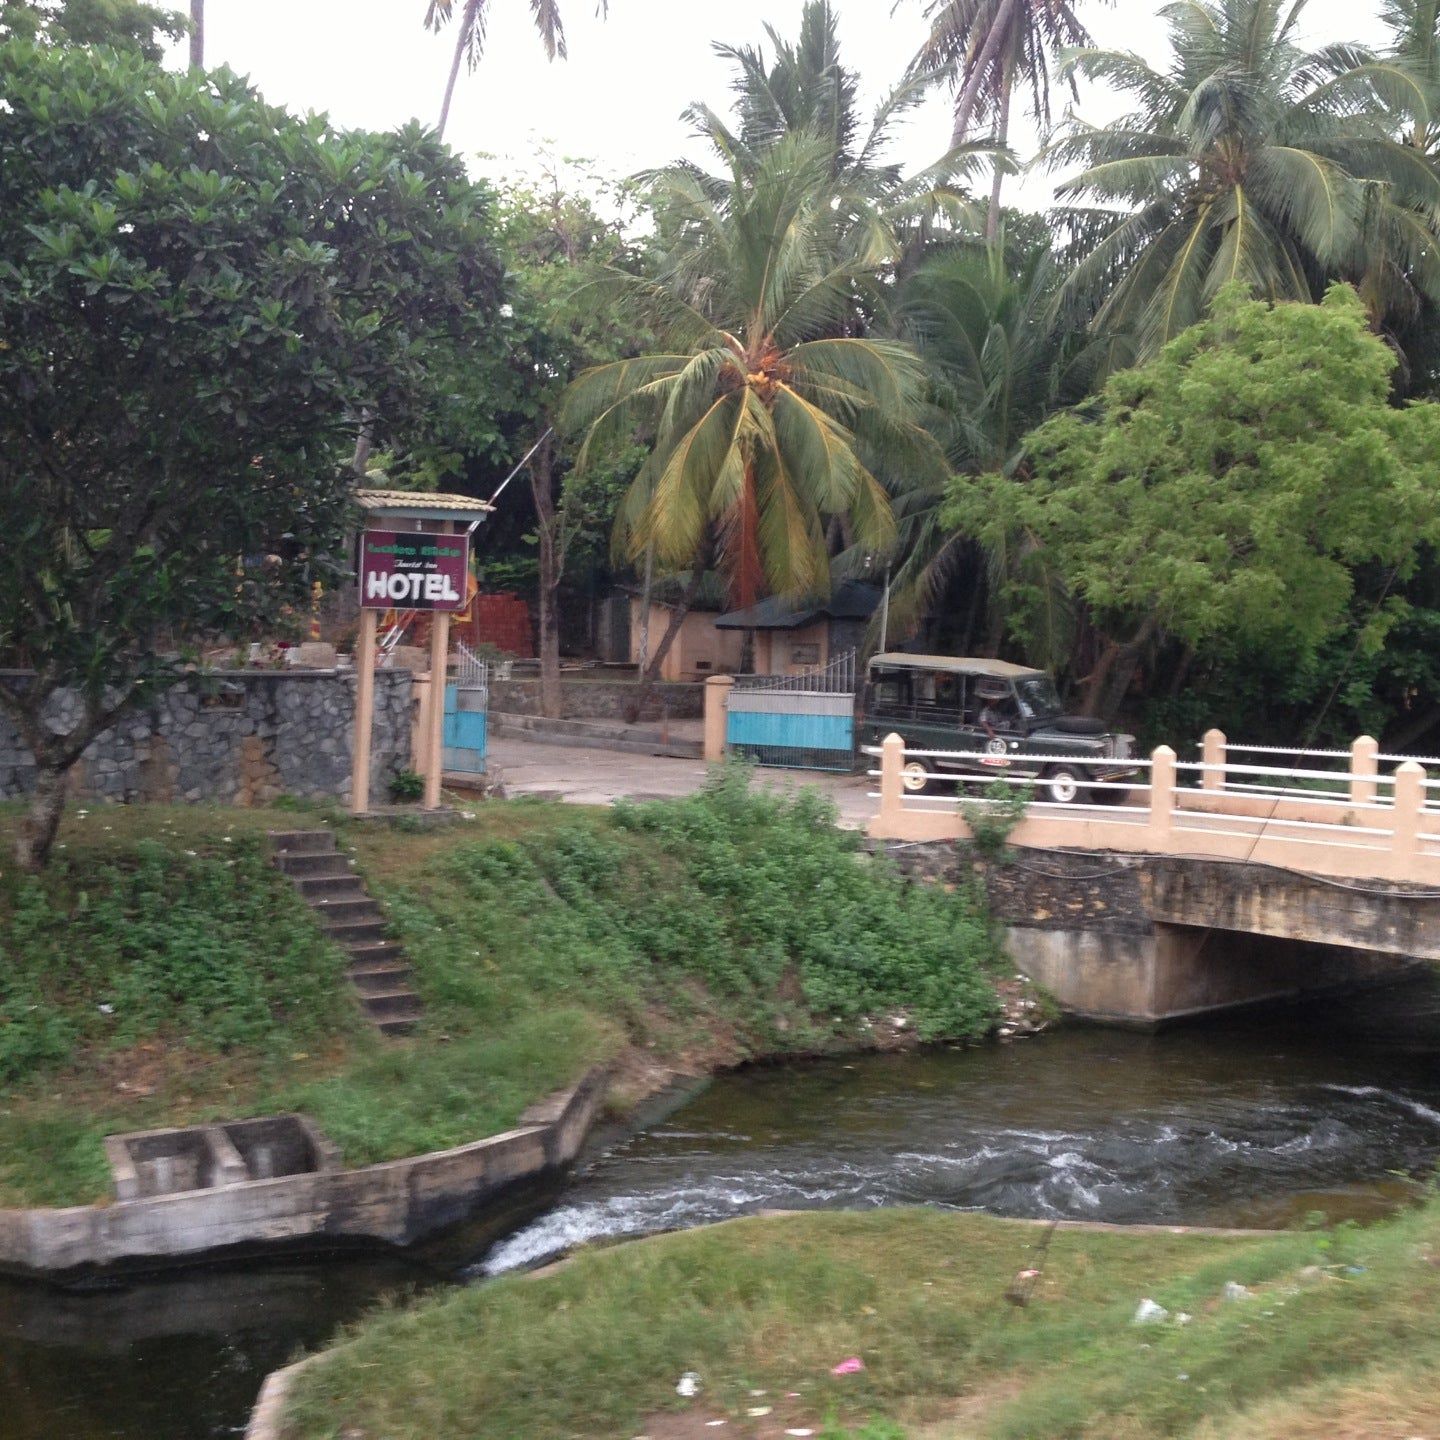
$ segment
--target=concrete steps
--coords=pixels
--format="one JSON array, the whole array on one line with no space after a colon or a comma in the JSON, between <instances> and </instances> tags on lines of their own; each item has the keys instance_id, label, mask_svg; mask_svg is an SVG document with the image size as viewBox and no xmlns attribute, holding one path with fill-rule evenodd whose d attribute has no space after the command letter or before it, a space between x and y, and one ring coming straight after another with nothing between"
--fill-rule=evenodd
<instances>
[{"instance_id":1,"label":"concrete steps","mask_svg":"<svg viewBox=\"0 0 1440 1440\"><path fill-rule=\"evenodd\" d=\"M366 890L363 881L352 872L350 861L336 849L334 833L327 830L271 833L275 866L290 880L330 936L348 952L347 973L366 1015L383 1035L402 1035L412 1031L424 1012L413 986L414 972L400 944L388 938L385 913Z\"/></svg>"}]
</instances>

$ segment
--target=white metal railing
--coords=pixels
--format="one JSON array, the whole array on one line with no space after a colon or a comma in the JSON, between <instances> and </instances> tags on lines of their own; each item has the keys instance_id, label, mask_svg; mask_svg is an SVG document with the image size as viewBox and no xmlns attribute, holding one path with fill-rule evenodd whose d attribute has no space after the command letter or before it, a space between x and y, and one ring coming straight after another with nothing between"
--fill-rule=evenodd
<instances>
[{"instance_id":1,"label":"white metal railing","mask_svg":"<svg viewBox=\"0 0 1440 1440\"><path fill-rule=\"evenodd\" d=\"M485 691L488 697L489 679L489 664L483 660L463 641L458 641L456 648L458 658L456 664L456 681L460 688Z\"/></svg>"},{"instance_id":2,"label":"white metal railing","mask_svg":"<svg viewBox=\"0 0 1440 1440\"><path fill-rule=\"evenodd\" d=\"M1382 756L1376 743L1364 736L1349 750L1332 754L1349 762L1345 770L1237 762L1231 755L1291 754L1305 761L1322 758L1321 752L1229 744L1214 730L1205 737L1201 761L1179 761L1167 746L1147 758L1129 760L1047 753L988 756L976 751L907 748L898 735L862 750L881 762L867 773L879 783L880 814L871 829L888 837L907 838L907 816L916 839L963 834L964 787L976 784L1034 788L1024 818L1046 827L1043 843L1098 848L1186 851L1193 848L1230 858L1277 857L1292 849L1321 871L1430 882L1440 879L1440 801L1428 792L1440 787L1412 757ZM1049 768L1063 765L1071 771L1079 791L1068 798L1052 795ZM1121 766L1135 778L1089 779L1088 774ZM1314 781L1333 782L1335 790L1317 790ZM1379 764L1389 762L1397 769L1381 774Z\"/></svg>"}]
</instances>

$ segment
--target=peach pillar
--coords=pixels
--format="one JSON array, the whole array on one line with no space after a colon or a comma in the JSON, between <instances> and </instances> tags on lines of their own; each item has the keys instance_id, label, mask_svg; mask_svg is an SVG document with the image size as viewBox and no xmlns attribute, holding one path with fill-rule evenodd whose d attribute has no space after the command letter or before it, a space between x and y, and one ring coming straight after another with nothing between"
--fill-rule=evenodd
<instances>
[{"instance_id":1,"label":"peach pillar","mask_svg":"<svg viewBox=\"0 0 1440 1440\"><path fill-rule=\"evenodd\" d=\"M1154 840L1168 840L1172 834L1175 803L1176 753L1171 747L1162 745L1152 753L1150 809L1148 824Z\"/></svg>"},{"instance_id":2,"label":"peach pillar","mask_svg":"<svg viewBox=\"0 0 1440 1440\"><path fill-rule=\"evenodd\" d=\"M704 692L704 729L703 756L706 762L713 763L722 760L726 752L726 736L728 713L728 701L735 682L733 677L726 675L716 675L706 678Z\"/></svg>"},{"instance_id":3,"label":"peach pillar","mask_svg":"<svg viewBox=\"0 0 1440 1440\"><path fill-rule=\"evenodd\" d=\"M378 611L371 609L362 609L354 660L356 671L356 699L353 732L351 801L350 808L353 814L364 814L369 808L371 742L373 726L374 680Z\"/></svg>"},{"instance_id":4,"label":"peach pillar","mask_svg":"<svg viewBox=\"0 0 1440 1440\"><path fill-rule=\"evenodd\" d=\"M1350 779L1350 800L1352 804L1369 804L1376 801L1379 746L1374 738L1362 735L1354 741L1351 748Z\"/></svg>"},{"instance_id":5,"label":"peach pillar","mask_svg":"<svg viewBox=\"0 0 1440 1440\"><path fill-rule=\"evenodd\" d=\"M902 775L904 763L904 740L898 733L890 733L881 745L880 816L882 820L898 819L903 810L903 788Z\"/></svg>"},{"instance_id":6,"label":"peach pillar","mask_svg":"<svg viewBox=\"0 0 1440 1440\"><path fill-rule=\"evenodd\" d=\"M424 809L433 810L440 807L443 764L443 733L446 692L450 614L444 610L432 613L430 656L430 691L427 721L427 745L424 802Z\"/></svg>"},{"instance_id":7,"label":"peach pillar","mask_svg":"<svg viewBox=\"0 0 1440 1440\"><path fill-rule=\"evenodd\" d=\"M1202 761L1206 767L1215 766L1220 768L1212 769L1207 768L1201 772L1201 789L1208 791L1222 791L1225 787L1226 734L1215 727L1205 732L1202 741Z\"/></svg>"},{"instance_id":8,"label":"peach pillar","mask_svg":"<svg viewBox=\"0 0 1440 1440\"><path fill-rule=\"evenodd\" d=\"M1406 761L1396 770L1391 854L1394 878L1401 879L1417 878L1422 814L1424 808L1426 771L1414 761Z\"/></svg>"}]
</instances>

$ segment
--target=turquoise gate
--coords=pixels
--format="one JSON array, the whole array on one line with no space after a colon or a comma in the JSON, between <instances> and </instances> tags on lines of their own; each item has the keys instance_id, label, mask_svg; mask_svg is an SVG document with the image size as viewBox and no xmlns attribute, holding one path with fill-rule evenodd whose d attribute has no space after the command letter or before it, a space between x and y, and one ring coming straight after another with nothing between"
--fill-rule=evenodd
<instances>
[{"instance_id":1,"label":"turquoise gate","mask_svg":"<svg viewBox=\"0 0 1440 1440\"><path fill-rule=\"evenodd\" d=\"M822 668L793 676L738 676L729 695L726 731L727 749L767 766L838 771L850 771L854 762L855 653L851 650Z\"/></svg>"},{"instance_id":2,"label":"turquoise gate","mask_svg":"<svg viewBox=\"0 0 1440 1440\"><path fill-rule=\"evenodd\" d=\"M443 733L443 771L456 774L485 774L488 737L488 667L462 643L458 646L460 658L456 681L446 685Z\"/></svg>"}]
</instances>

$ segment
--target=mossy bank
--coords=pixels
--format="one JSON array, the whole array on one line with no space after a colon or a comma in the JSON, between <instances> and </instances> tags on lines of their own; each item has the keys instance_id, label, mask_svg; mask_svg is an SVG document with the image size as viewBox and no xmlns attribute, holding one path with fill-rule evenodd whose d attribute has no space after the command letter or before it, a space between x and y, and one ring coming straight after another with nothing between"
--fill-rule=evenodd
<instances>
[{"instance_id":1,"label":"mossy bank","mask_svg":"<svg viewBox=\"0 0 1440 1440\"><path fill-rule=\"evenodd\" d=\"M744 772L726 771L691 799L591 810L522 801L486 804L441 831L350 826L337 814L132 807L77 810L68 815L52 867L39 879L0 874L0 1205L77 1204L104 1198L109 1188L101 1137L117 1131L286 1110L308 1112L354 1165L462 1144L511 1125L526 1105L602 1061L616 1065L622 1109L669 1072L874 1045L902 1033L924 1039L976 1040L994 1025L1001 960L977 897L908 883L839 828L818 793L750 794ZM413 962L426 1017L408 1040L383 1041L362 1022L344 975L344 959L268 861L265 831L334 824Z\"/></svg>"}]
</instances>

